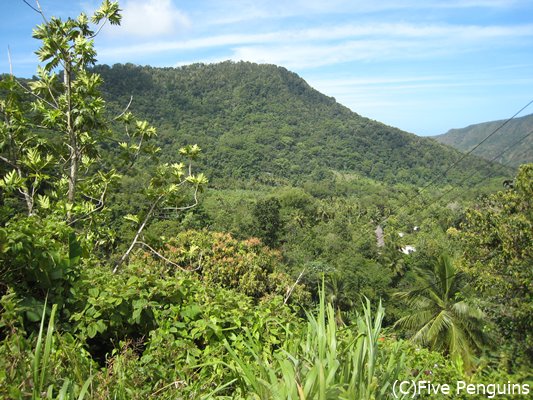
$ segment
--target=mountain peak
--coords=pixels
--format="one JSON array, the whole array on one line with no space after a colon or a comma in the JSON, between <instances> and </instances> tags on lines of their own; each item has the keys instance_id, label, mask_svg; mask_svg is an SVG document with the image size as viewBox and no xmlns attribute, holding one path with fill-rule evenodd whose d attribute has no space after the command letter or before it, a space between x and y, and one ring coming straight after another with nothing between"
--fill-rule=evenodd
<instances>
[{"instance_id":1,"label":"mountain peak","mask_svg":"<svg viewBox=\"0 0 533 400\"><path fill-rule=\"evenodd\" d=\"M135 66L131 64L94 67L104 78L104 94L112 109L121 110L133 94L132 111L158 125L164 156L171 159L181 145L197 143L205 150L204 168L212 179L253 179L261 181L297 182L330 179L335 172L352 173L390 183L401 182L421 185L432 180L461 156L458 152L427 138L422 138L361 116L314 89L295 73L274 65L227 61L216 64L196 64L174 68L159 68ZM458 183L465 171L496 168L476 158L467 158L462 166L449 172L445 180Z\"/></svg>"}]
</instances>

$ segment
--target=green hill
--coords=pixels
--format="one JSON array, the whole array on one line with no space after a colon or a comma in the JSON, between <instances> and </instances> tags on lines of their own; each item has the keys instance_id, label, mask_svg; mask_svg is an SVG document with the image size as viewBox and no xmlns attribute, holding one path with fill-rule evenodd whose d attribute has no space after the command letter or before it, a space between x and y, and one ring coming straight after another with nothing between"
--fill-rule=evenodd
<instances>
[{"instance_id":1,"label":"green hill","mask_svg":"<svg viewBox=\"0 0 533 400\"><path fill-rule=\"evenodd\" d=\"M120 112L133 96L132 111L159 127L159 139L164 158L171 160L183 144L198 143L205 151L203 170L216 182L229 179L254 181L268 184L291 183L329 179L335 172L352 173L389 183L407 183L422 185L442 173L462 155L456 151L427 138L420 137L363 117L315 90L297 75L281 67L241 62L225 62L217 64L196 64L179 68L164 68L142 67L132 65L96 66L96 71L101 74L105 83L104 94L113 112ZM479 159L469 158L448 173L448 183L458 183L468 173L475 170L496 173L500 167L492 166Z\"/></svg>"},{"instance_id":2,"label":"green hill","mask_svg":"<svg viewBox=\"0 0 533 400\"><path fill-rule=\"evenodd\" d=\"M511 166L516 167L521 164L533 162L533 135L528 137L522 141L519 141L533 131L533 114L523 117L514 119L510 121L472 153L480 157L490 160L495 159L500 153L505 152L501 157L498 157L496 161ZM453 147L463 152L467 152L483 140L503 124L505 120L494 121L476 124L460 129L451 129L447 133L433 137L439 142ZM519 142L517 146L512 145ZM505 150L509 147L508 151Z\"/></svg>"}]
</instances>

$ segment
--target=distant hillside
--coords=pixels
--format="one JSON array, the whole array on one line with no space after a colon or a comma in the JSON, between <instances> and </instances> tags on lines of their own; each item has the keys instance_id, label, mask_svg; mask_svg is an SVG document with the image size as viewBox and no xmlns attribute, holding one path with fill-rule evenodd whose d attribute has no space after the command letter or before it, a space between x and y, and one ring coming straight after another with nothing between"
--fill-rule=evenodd
<instances>
[{"instance_id":1,"label":"distant hillside","mask_svg":"<svg viewBox=\"0 0 533 400\"><path fill-rule=\"evenodd\" d=\"M533 114L527 116L514 119L509 122L472 153L488 160L494 159L500 153L519 140L524 137L533 130ZM439 142L453 147L461 151L466 152L470 150L502 125L506 121L502 120L471 125L465 128L459 129L453 129L444 134L433 137ZM533 135L528 137L524 140L504 153L502 157L497 159L498 162L515 167L521 164L533 162Z\"/></svg>"},{"instance_id":2,"label":"distant hillside","mask_svg":"<svg viewBox=\"0 0 533 400\"><path fill-rule=\"evenodd\" d=\"M226 62L218 64L196 64L179 68L138 67L131 64L95 67L105 81L104 94L111 109L119 113L133 95L132 111L159 127L159 139L165 159L175 159L179 148L185 144L198 143L204 150L203 169L212 180L243 179L272 184L291 182L295 183L330 179L335 172L349 172L391 183L401 182L422 185L433 179L461 156L457 151L427 138L420 137L360 116L310 87L303 79L281 67L241 62ZM484 161L472 157L450 171L448 178L450 183L458 183L467 173L478 170L496 172L497 166L490 166Z\"/></svg>"}]
</instances>

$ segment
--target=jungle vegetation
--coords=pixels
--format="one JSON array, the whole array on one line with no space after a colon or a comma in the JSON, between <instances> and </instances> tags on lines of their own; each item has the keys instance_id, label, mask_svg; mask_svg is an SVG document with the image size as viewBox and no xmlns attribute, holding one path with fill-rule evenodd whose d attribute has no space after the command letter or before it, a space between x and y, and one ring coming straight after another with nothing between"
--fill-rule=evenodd
<instances>
[{"instance_id":1,"label":"jungle vegetation","mask_svg":"<svg viewBox=\"0 0 533 400\"><path fill-rule=\"evenodd\" d=\"M41 65L30 81L3 74L0 83L0 393L2 399L212 399L392 399L395 380L428 379L440 383L531 383L532 376L533 163L514 169L462 154L443 145L361 117L318 92L293 73L277 66L230 62L163 69L131 65L97 66L93 40L103 23L120 24L119 4L105 0L91 17L83 14L71 19L48 18L34 30Z\"/></svg>"}]
</instances>

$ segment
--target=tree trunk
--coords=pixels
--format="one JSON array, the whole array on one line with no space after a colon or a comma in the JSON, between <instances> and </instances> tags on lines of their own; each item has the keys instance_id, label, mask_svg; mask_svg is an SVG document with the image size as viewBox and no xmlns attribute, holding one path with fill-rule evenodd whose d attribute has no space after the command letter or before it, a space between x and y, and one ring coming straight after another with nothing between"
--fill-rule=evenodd
<instances>
[{"instance_id":1,"label":"tree trunk","mask_svg":"<svg viewBox=\"0 0 533 400\"><path fill-rule=\"evenodd\" d=\"M70 67L69 60L66 60L64 74L64 83L66 92L67 100L66 120L67 124L67 132L69 140L70 158L70 165L68 173L68 194L67 199L69 204L73 205L75 201L77 178L78 178L79 158L79 152L76 134L73 124L72 117L72 104L71 81L72 77ZM67 220L71 222L72 216L70 208L67 212Z\"/></svg>"}]
</instances>

